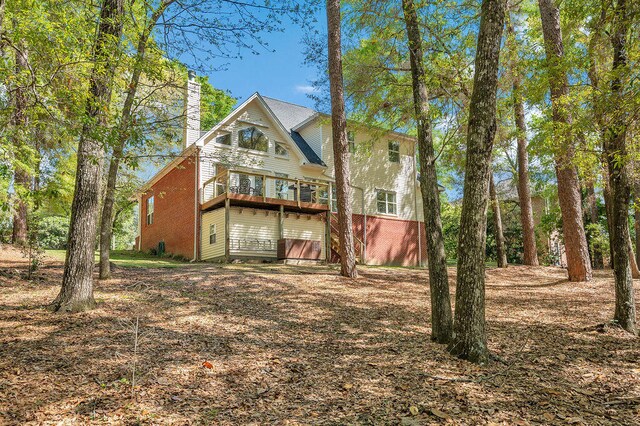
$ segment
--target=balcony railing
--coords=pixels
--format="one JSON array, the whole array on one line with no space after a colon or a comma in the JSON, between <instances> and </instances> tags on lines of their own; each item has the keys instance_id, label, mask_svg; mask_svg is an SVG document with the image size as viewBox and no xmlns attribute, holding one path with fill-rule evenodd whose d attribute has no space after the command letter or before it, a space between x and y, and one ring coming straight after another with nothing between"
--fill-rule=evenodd
<instances>
[{"instance_id":1,"label":"balcony railing","mask_svg":"<svg viewBox=\"0 0 640 426\"><path fill-rule=\"evenodd\" d=\"M204 183L201 194L201 203L204 204L224 194L234 194L254 197L253 200L278 204L278 200L285 200L295 203L299 206L303 203L310 203L328 206L329 182L317 182L242 171L225 170Z\"/></svg>"}]
</instances>

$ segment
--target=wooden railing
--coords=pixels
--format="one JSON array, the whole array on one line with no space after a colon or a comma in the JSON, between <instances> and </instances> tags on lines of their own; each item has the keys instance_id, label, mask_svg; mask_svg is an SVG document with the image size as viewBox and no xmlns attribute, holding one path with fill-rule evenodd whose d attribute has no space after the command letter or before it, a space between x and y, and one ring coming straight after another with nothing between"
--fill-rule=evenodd
<instances>
[{"instance_id":1,"label":"wooden railing","mask_svg":"<svg viewBox=\"0 0 640 426\"><path fill-rule=\"evenodd\" d=\"M298 206L302 203L310 203L328 205L329 201L329 183L310 181L243 171L225 170L203 183L201 194L201 203L203 204L223 194L228 193L261 197L263 202L267 202L267 198L287 200L297 202Z\"/></svg>"}]
</instances>

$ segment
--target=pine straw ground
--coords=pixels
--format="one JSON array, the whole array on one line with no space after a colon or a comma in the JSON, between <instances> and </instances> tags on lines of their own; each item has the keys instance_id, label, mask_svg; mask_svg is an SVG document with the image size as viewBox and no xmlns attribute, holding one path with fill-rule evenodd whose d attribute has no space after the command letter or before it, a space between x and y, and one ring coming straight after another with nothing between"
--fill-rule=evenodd
<instances>
[{"instance_id":1,"label":"pine straw ground","mask_svg":"<svg viewBox=\"0 0 640 426\"><path fill-rule=\"evenodd\" d=\"M490 350L502 359L482 368L450 357L442 346L429 342L429 300L426 271L394 268L361 268L361 278L356 281L339 278L334 269L323 267L293 267L269 265L187 266L175 269L116 269L115 278L96 285L97 309L80 315L52 314L42 307L56 296L62 273L61 261L50 260L31 283L20 278L25 262L5 246L0 252L0 424L290 424L406 424L640 424L640 341L611 326L598 326L612 317L613 284L611 272L598 272L592 283L567 283L563 269L515 267L487 270L487 313ZM139 318L139 344L135 357L132 327ZM132 396L132 373L135 361L136 378Z\"/></svg>"}]
</instances>

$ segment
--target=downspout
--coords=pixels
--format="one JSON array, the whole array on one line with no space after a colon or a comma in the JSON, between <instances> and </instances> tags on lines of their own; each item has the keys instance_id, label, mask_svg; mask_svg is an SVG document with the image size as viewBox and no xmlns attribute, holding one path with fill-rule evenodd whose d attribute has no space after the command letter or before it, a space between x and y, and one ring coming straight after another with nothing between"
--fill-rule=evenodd
<instances>
[{"instance_id":1,"label":"downspout","mask_svg":"<svg viewBox=\"0 0 640 426\"><path fill-rule=\"evenodd\" d=\"M414 205L416 222L417 226L418 236L418 266L423 267L422 255L421 238L421 227L418 215L418 205L417 194L416 189L418 181L417 172L417 160L415 150L415 145L414 148L414 154L413 158L414 168L414 180L413 184L414 188Z\"/></svg>"},{"instance_id":2,"label":"downspout","mask_svg":"<svg viewBox=\"0 0 640 426\"><path fill-rule=\"evenodd\" d=\"M200 227L198 226L199 218L199 178L200 148L196 146L194 168L195 166L194 181L194 224L194 237L193 258L190 262L194 262L198 260L198 242L200 235Z\"/></svg>"}]
</instances>

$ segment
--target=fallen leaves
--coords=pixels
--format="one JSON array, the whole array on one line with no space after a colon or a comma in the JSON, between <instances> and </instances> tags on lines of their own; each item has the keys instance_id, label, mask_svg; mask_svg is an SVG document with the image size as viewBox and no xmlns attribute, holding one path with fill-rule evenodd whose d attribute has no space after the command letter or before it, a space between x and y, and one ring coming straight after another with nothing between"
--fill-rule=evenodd
<instances>
[{"instance_id":1,"label":"fallen leaves","mask_svg":"<svg viewBox=\"0 0 640 426\"><path fill-rule=\"evenodd\" d=\"M640 413L639 340L630 338L615 327L593 328L596 323L606 323L612 310L613 290L610 273L596 272L596 279L578 286L563 282L565 271L552 268L512 267L487 271L487 319L490 349L507 362L478 367L449 356L442 346L429 342L429 296L426 270L360 267L362 277L356 282L343 282L333 270L317 267L304 274L292 266L233 265L161 270L118 269L113 278L96 288L96 297L104 301L96 310L73 317L54 316L39 307L56 297L63 265L59 263L43 269L38 286L0 273L0 409L0 424L217 424L400 424L410 426L449 424L527 425L536 424L635 424ZM116 318L133 318L144 315L145 333L140 341L135 405L121 379L131 377L131 334L121 329ZM9 267L0 250L0 269Z\"/></svg>"}]
</instances>

